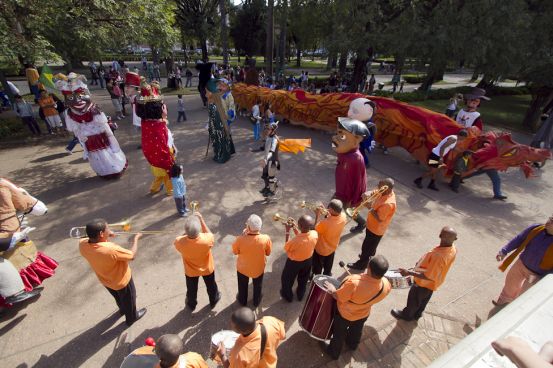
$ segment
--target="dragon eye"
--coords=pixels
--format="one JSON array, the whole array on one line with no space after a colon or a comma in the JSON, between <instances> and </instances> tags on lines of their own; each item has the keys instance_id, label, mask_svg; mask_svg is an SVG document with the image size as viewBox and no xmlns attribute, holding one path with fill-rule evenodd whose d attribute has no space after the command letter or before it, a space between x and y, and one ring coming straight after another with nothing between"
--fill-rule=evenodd
<instances>
[{"instance_id":1,"label":"dragon eye","mask_svg":"<svg viewBox=\"0 0 553 368\"><path fill-rule=\"evenodd\" d=\"M516 154L518 150L517 148L514 148L506 152L501 155L503 157L510 157Z\"/></svg>"}]
</instances>

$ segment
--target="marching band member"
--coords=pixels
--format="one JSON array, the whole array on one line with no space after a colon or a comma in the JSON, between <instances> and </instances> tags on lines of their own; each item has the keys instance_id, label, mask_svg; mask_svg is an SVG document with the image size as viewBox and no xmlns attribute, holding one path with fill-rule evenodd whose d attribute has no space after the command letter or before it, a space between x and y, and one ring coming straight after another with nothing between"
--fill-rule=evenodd
<instances>
[{"instance_id":1,"label":"marching band member","mask_svg":"<svg viewBox=\"0 0 553 368\"><path fill-rule=\"evenodd\" d=\"M407 305L403 310L396 309L392 309L391 313L395 318L409 321L418 320L421 316L434 291L438 289L445 280L447 274L456 257L457 250L453 243L457 238L457 233L452 227L443 227L440 233L440 245L427 252L416 264L414 271L399 268L398 270L402 276L414 276L414 282L410 289L408 296Z\"/></svg>"},{"instance_id":2,"label":"marching band member","mask_svg":"<svg viewBox=\"0 0 553 368\"><path fill-rule=\"evenodd\" d=\"M193 352L183 353L184 349L184 345L182 340L178 335L170 334L166 334L158 338L155 344L155 353L159 359L159 363L153 368L208 368L208 366L204 359L198 354Z\"/></svg>"},{"instance_id":3,"label":"marching band member","mask_svg":"<svg viewBox=\"0 0 553 368\"><path fill-rule=\"evenodd\" d=\"M270 316L266 316L256 321L254 312L246 307L241 307L232 314L231 319L231 328L240 335L227 357L226 350L223 344L221 343L216 353L223 363L223 368L248 368L252 367L277 368L277 357L276 350L281 341L285 338L285 333L284 322Z\"/></svg>"},{"instance_id":4,"label":"marching band member","mask_svg":"<svg viewBox=\"0 0 553 368\"><path fill-rule=\"evenodd\" d=\"M371 258L365 273L352 275L346 277L338 289L326 280L325 285L327 289L337 301L337 310L334 318L332 338L329 344L323 343L324 351L330 355L335 360L339 358L344 342L346 343L351 350L356 350L360 342L364 323L368 319L373 305L383 300L389 293L391 289L390 283L384 276L388 269L388 262L385 257L378 255Z\"/></svg>"},{"instance_id":5,"label":"marching band member","mask_svg":"<svg viewBox=\"0 0 553 368\"><path fill-rule=\"evenodd\" d=\"M241 236L238 236L232 246L233 253L237 256L236 265L237 269L238 291L237 300L243 306L247 305L248 295L248 288L249 278L252 278L253 286L253 303L254 307L258 306L262 299L262 285L267 256L271 255L272 245L270 237L265 234L261 234L262 221L259 216L252 214L246 222L246 227Z\"/></svg>"},{"instance_id":6,"label":"marching band member","mask_svg":"<svg viewBox=\"0 0 553 368\"><path fill-rule=\"evenodd\" d=\"M382 237L386 231L396 211L396 198L393 190L394 182L391 178L382 179L378 184L378 188L385 186L389 188L379 198L367 204L369 210L366 222L366 235L362 245L362 249L359 259L354 263L348 263L348 267L353 269L362 270L366 268L370 258L376 254L377 247ZM363 194L363 200L371 195L371 191Z\"/></svg>"},{"instance_id":7,"label":"marching band member","mask_svg":"<svg viewBox=\"0 0 553 368\"><path fill-rule=\"evenodd\" d=\"M211 308L214 308L221 298L215 279L214 262L211 250L214 244L214 236L205 223L203 217L199 212L195 212L194 215L188 218L185 223L185 235L177 237L174 243L175 247L182 257L186 279L187 293L185 302L187 307L193 311L196 307L197 301L198 278L202 276L207 289Z\"/></svg>"},{"instance_id":8,"label":"marching band member","mask_svg":"<svg viewBox=\"0 0 553 368\"><path fill-rule=\"evenodd\" d=\"M300 302L303 298L305 292L311 269L313 252L317 243L318 237L317 232L313 229L313 220L310 216L304 215L299 218L297 227L290 221L285 224L286 230L286 236L284 249L287 254L287 259L281 275L281 287L280 296L289 302L293 302L293 293L292 289L297 277L298 285L296 291L296 296ZM292 227L296 236L289 241L290 232Z\"/></svg>"},{"instance_id":9,"label":"marching band member","mask_svg":"<svg viewBox=\"0 0 553 368\"><path fill-rule=\"evenodd\" d=\"M130 250L125 249L114 243L109 241L109 238L114 236L105 220L101 219L96 219L86 225L86 231L88 238L81 239L79 245L79 249L82 256L86 259L99 280L114 298L119 309L119 313L126 316L126 324L130 326L145 315L147 309L143 308L137 311L136 308L136 292L129 265L129 262L135 259L138 247L138 242L142 235L139 233L135 235L133 244Z\"/></svg>"},{"instance_id":10,"label":"marching band member","mask_svg":"<svg viewBox=\"0 0 553 368\"><path fill-rule=\"evenodd\" d=\"M346 224L346 215L342 212L343 208L342 202L337 199L332 199L327 208L328 213L327 217L318 222L321 215L322 217L322 209L317 207L315 222L315 229L318 234L318 238L313 255L312 268L312 274L317 275L322 273L331 277L331 273L335 252L339 243L341 234Z\"/></svg>"}]
</instances>

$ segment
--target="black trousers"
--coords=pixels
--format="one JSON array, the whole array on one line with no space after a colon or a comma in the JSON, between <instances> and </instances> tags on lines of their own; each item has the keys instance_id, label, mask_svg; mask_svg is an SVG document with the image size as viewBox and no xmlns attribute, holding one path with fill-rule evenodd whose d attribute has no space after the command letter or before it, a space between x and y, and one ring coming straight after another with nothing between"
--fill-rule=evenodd
<instances>
[{"instance_id":1,"label":"black trousers","mask_svg":"<svg viewBox=\"0 0 553 368\"><path fill-rule=\"evenodd\" d=\"M362 244L362 248L359 260L355 263L359 267L366 268L371 257L375 255L377 247L382 237L381 235L377 235L373 233L368 229L366 229L366 235Z\"/></svg>"},{"instance_id":2,"label":"black trousers","mask_svg":"<svg viewBox=\"0 0 553 368\"><path fill-rule=\"evenodd\" d=\"M242 306L246 306L248 299L248 291L249 277L238 272L237 271L238 291L238 295L237 299ZM258 306L260 304L262 297L262 290L263 278L264 274L262 274L256 278L252 278L253 284L253 302L254 306Z\"/></svg>"},{"instance_id":3,"label":"black trousers","mask_svg":"<svg viewBox=\"0 0 553 368\"><path fill-rule=\"evenodd\" d=\"M312 274L316 275L322 273L325 275L331 276L331 274L334 258L335 253L334 252L327 256L320 255L315 251L312 258Z\"/></svg>"},{"instance_id":4,"label":"black trousers","mask_svg":"<svg viewBox=\"0 0 553 368\"><path fill-rule=\"evenodd\" d=\"M354 321L350 321L342 317L338 311L336 311L332 329L332 335L329 347L328 348L328 352L334 359L338 359L341 353L344 342L345 342L351 350L356 350L361 340L362 333L364 324L368 317Z\"/></svg>"},{"instance_id":5,"label":"black trousers","mask_svg":"<svg viewBox=\"0 0 553 368\"><path fill-rule=\"evenodd\" d=\"M288 258L287 259L281 277L281 296L290 302L293 300L293 293L292 288L297 278L298 285L296 291L297 299L301 300L304 296L312 265L312 259L310 258L303 261L294 261Z\"/></svg>"},{"instance_id":6,"label":"black trousers","mask_svg":"<svg viewBox=\"0 0 553 368\"><path fill-rule=\"evenodd\" d=\"M433 291L424 287L418 286L417 284L413 284L410 289L408 295L407 306L403 309L402 313L405 318L410 319L418 319L420 318L428 303L431 298Z\"/></svg>"},{"instance_id":7,"label":"black trousers","mask_svg":"<svg viewBox=\"0 0 553 368\"><path fill-rule=\"evenodd\" d=\"M207 82L200 82L197 88L199 92L204 106L208 106L207 105L206 86Z\"/></svg>"},{"instance_id":8,"label":"black trousers","mask_svg":"<svg viewBox=\"0 0 553 368\"><path fill-rule=\"evenodd\" d=\"M123 289L118 290L114 290L106 287L108 291L114 298L118 307L120 312L125 315L127 323L131 323L135 321L137 317L136 304L136 292L134 283L132 277L129 282Z\"/></svg>"},{"instance_id":9,"label":"black trousers","mask_svg":"<svg viewBox=\"0 0 553 368\"><path fill-rule=\"evenodd\" d=\"M197 295L199 276L195 277L186 276L186 283L187 289L186 300L186 304L192 308L195 308L197 304ZM214 272L206 276L202 276L207 289L208 294L210 303L213 303L217 297L218 292L218 288L215 279L215 274Z\"/></svg>"}]
</instances>

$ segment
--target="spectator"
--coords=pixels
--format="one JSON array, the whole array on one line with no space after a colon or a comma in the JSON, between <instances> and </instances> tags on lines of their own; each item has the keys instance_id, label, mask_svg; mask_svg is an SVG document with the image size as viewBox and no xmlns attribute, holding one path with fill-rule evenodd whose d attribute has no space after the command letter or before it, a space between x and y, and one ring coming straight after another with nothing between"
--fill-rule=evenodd
<instances>
[{"instance_id":1,"label":"spectator","mask_svg":"<svg viewBox=\"0 0 553 368\"><path fill-rule=\"evenodd\" d=\"M32 135L40 135L41 133L39 126L34 117L32 106L19 95L15 95L15 102L14 106L17 114L21 119L23 123L25 123L31 132Z\"/></svg>"},{"instance_id":2,"label":"spectator","mask_svg":"<svg viewBox=\"0 0 553 368\"><path fill-rule=\"evenodd\" d=\"M52 132L57 133L61 131L62 126L62 122L58 112L56 103L51 95L45 90L41 90L41 96L38 101L38 103L42 109L46 121L50 128Z\"/></svg>"},{"instance_id":3,"label":"spectator","mask_svg":"<svg viewBox=\"0 0 553 368\"><path fill-rule=\"evenodd\" d=\"M192 80L193 74L189 68L187 66L185 73L186 78L185 87L192 87Z\"/></svg>"},{"instance_id":4,"label":"spectator","mask_svg":"<svg viewBox=\"0 0 553 368\"><path fill-rule=\"evenodd\" d=\"M101 89L103 89L106 79L105 71L103 66L100 66L98 70L99 81Z\"/></svg>"},{"instance_id":5,"label":"spectator","mask_svg":"<svg viewBox=\"0 0 553 368\"><path fill-rule=\"evenodd\" d=\"M121 96L121 91L119 85L113 82L115 81L111 79L108 82L106 87L108 92L110 95L111 100L114 107L115 108L116 120L120 120L124 118L123 111L122 113Z\"/></svg>"},{"instance_id":6,"label":"spectator","mask_svg":"<svg viewBox=\"0 0 553 368\"><path fill-rule=\"evenodd\" d=\"M178 99L177 100L177 113L178 111L177 123L181 121L181 117L182 119L182 121L186 121L187 119L184 106L184 102L181 94L177 95Z\"/></svg>"}]
</instances>

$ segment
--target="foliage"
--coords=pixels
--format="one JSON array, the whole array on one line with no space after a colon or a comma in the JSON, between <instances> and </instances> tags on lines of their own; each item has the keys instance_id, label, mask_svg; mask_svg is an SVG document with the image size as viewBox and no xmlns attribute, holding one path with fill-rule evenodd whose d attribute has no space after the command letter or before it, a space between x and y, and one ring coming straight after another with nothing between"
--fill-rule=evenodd
<instances>
[{"instance_id":1,"label":"foliage","mask_svg":"<svg viewBox=\"0 0 553 368\"><path fill-rule=\"evenodd\" d=\"M419 75L411 74L402 74L401 76L405 81L406 83L415 84L422 83L422 82L426 77L426 75L424 74Z\"/></svg>"},{"instance_id":2,"label":"foliage","mask_svg":"<svg viewBox=\"0 0 553 368\"><path fill-rule=\"evenodd\" d=\"M405 102L412 102L416 101L449 99L454 95L458 93L463 94L468 92L473 88L468 86L461 86L463 87L437 89L429 90L430 91L417 90L412 92L394 93L388 90L379 90L375 91L375 95L385 97L392 97L397 100ZM495 86L486 90L486 95L491 96L522 95L527 95L531 92L528 87L503 87Z\"/></svg>"},{"instance_id":3,"label":"foliage","mask_svg":"<svg viewBox=\"0 0 553 368\"><path fill-rule=\"evenodd\" d=\"M202 48L202 58L207 60L207 41L209 36L216 32L217 26L216 12L219 1L217 0L175 0L177 8L176 11L176 18L182 33L188 33L193 35L200 41Z\"/></svg>"},{"instance_id":4,"label":"foliage","mask_svg":"<svg viewBox=\"0 0 553 368\"><path fill-rule=\"evenodd\" d=\"M0 140L5 140L3 139L10 138L19 137L27 135L28 130L27 130L20 118L14 117L4 118L0 119Z\"/></svg>"},{"instance_id":5,"label":"foliage","mask_svg":"<svg viewBox=\"0 0 553 368\"><path fill-rule=\"evenodd\" d=\"M264 0L248 0L243 2L241 6L237 7L231 20L230 29L230 36L239 55L257 55L262 51L266 36L265 23L265 18L266 6Z\"/></svg>"}]
</instances>

